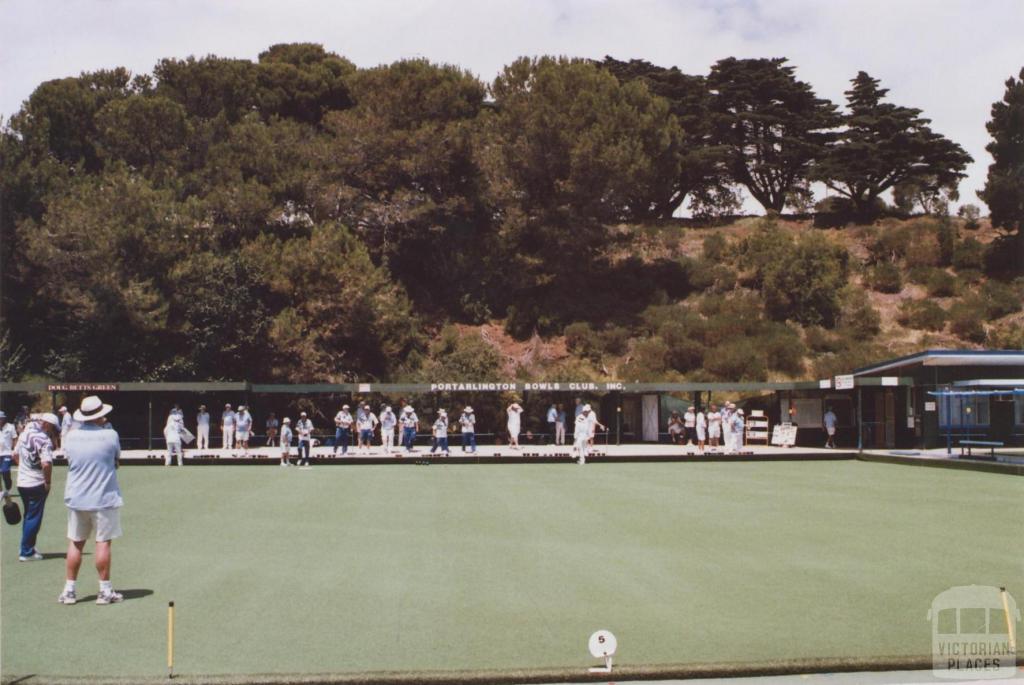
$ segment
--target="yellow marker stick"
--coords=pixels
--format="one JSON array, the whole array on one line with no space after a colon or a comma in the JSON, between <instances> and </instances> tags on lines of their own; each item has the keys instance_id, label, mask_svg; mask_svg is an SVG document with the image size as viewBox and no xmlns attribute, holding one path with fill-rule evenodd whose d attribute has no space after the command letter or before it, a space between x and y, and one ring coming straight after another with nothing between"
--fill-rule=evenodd
<instances>
[{"instance_id":1,"label":"yellow marker stick","mask_svg":"<svg viewBox=\"0 0 1024 685\"><path fill-rule=\"evenodd\" d=\"M1015 653L1016 651L1015 631L1014 620L1010 613L1007 595L1005 587L1001 587L1000 590L1005 619L1007 624L1008 635L1010 651Z\"/></svg>"},{"instance_id":2,"label":"yellow marker stick","mask_svg":"<svg viewBox=\"0 0 1024 685\"><path fill-rule=\"evenodd\" d=\"M168 678L173 678L174 641L174 601L168 603L168 618L167 641L167 658Z\"/></svg>"}]
</instances>

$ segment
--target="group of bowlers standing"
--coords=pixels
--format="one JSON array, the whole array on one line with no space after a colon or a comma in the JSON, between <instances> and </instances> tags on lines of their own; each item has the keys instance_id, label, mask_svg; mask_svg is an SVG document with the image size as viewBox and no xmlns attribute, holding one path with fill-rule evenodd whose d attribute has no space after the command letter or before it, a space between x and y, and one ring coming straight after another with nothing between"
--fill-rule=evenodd
<instances>
[{"instance_id":1,"label":"group of bowlers standing","mask_svg":"<svg viewBox=\"0 0 1024 685\"><path fill-rule=\"evenodd\" d=\"M368 403L361 403L352 413L350 405L344 403L334 418L335 429L332 455L347 455L354 436L357 453L369 455L377 439L385 455L415 453L414 444L421 421L411 405L404 405L397 412L384 403L376 414ZM672 443L696 448L701 453L723 447L726 453L734 453L744 446L745 410L727 401L720 410L716 404L710 404L706 412L691 405L682 415L672 411L667 432ZM312 447L318 443L314 438L314 425L305 411L294 425L288 416L279 422L273 412L266 419L266 444L281 446L281 466L291 466L292 446L297 445L297 465L309 468ZM585 464L597 430L607 430L591 406L576 398L572 431L574 459L581 464ZM236 411L228 403L221 418L223 444L226 449L238 448L247 452L252 435L253 419L246 406L240 404ZM184 426L183 413L175 404L168 416L164 432L168 447L166 461L169 466L176 455L178 464L182 464L182 443L191 441L192 436ZM453 426L447 410L440 408L431 426L431 452L450 456L449 435ZM460 433L463 453L477 453L476 418L472 406L466 406L455 421L456 430ZM567 414L562 404L551 404L546 417L553 445L565 445L567 430ZM508 445L511 450L519 450L523 408L517 400L506 407ZM197 449L209 449L210 416L203 404L197 415Z\"/></svg>"},{"instance_id":2,"label":"group of bowlers standing","mask_svg":"<svg viewBox=\"0 0 1024 685\"><path fill-rule=\"evenodd\" d=\"M699 411L693 406L689 406L681 417L678 412L672 412L669 422L668 431L670 439L673 443L690 447L696 442L699 453L704 454L706 447L717 450L721 438L724 443L724 452L733 454L743 447L745 423L744 410L727 401L720 411L715 403L710 404L707 412Z\"/></svg>"},{"instance_id":3,"label":"group of bowlers standing","mask_svg":"<svg viewBox=\"0 0 1024 685\"><path fill-rule=\"evenodd\" d=\"M67 423L56 413L26 414L20 432L13 429L0 411L0 456L5 464L17 466L17 490L24 510L18 558L20 562L34 562L46 558L36 547L46 503L50 493L54 458L59 443L69 464L63 498L68 511L67 537L69 541L65 558L65 586L58 598L59 603L67 605L78 603L77 581L86 542L92 536L95 541L94 560L99 578L99 591L95 598L96 604L105 605L121 602L125 597L114 590L110 577L112 541L122 535L120 512L123 502L117 476L120 453L120 438L107 419L113 407L94 395L83 399L79 408L71 416L63 406L59 414L70 416ZM6 515L11 503L6 480L3 495Z\"/></svg>"}]
</instances>

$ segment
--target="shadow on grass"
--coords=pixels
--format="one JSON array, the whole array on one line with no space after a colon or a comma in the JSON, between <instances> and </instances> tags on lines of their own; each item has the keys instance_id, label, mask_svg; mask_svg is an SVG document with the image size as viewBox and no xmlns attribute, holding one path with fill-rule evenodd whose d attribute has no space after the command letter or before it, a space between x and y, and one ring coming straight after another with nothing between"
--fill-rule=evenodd
<instances>
[{"instance_id":1,"label":"shadow on grass","mask_svg":"<svg viewBox=\"0 0 1024 685\"><path fill-rule=\"evenodd\" d=\"M154 594L154 591L150 589L127 589L125 590L116 590L121 594L122 594L125 601L141 598ZM78 599L78 603L90 602L96 600L97 596L95 593Z\"/></svg>"}]
</instances>

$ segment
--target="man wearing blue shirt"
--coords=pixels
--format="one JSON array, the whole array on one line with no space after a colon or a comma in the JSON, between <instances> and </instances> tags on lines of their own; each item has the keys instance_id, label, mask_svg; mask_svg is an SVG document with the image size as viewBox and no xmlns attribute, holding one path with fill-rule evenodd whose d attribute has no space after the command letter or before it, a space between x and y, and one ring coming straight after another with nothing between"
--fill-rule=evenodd
<instances>
[{"instance_id":1,"label":"man wearing blue shirt","mask_svg":"<svg viewBox=\"0 0 1024 685\"><path fill-rule=\"evenodd\" d=\"M76 583L86 539L95 532L95 563L99 578L100 590L96 600L98 606L121 602L124 596L114 591L110 578L111 552L112 539L122 536L120 509L123 503L116 472L120 457L119 435L107 423L106 415L112 410L112 405L104 404L96 395L84 398L73 418L82 425L68 435L65 451L69 462L64 501L69 510L68 523L69 544L66 561L66 585L57 602L64 604L76 604Z\"/></svg>"},{"instance_id":2,"label":"man wearing blue shirt","mask_svg":"<svg viewBox=\"0 0 1024 685\"><path fill-rule=\"evenodd\" d=\"M555 404L552 404L547 411L546 420L548 427L548 433L552 444L556 444L555 435L556 437L556 425L558 414L557 408Z\"/></svg>"}]
</instances>

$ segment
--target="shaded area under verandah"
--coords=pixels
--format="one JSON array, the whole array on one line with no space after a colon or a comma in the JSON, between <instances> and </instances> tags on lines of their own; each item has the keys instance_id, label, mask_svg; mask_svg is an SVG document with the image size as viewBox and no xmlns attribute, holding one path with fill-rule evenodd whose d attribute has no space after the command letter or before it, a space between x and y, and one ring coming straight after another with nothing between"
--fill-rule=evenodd
<instances>
[{"instance_id":1,"label":"shaded area under verandah","mask_svg":"<svg viewBox=\"0 0 1024 685\"><path fill-rule=\"evenodd\" d=\"M598 436L597 444L666 443L669 414L692 405L700 410L732 398L747 408L760 410L771 427L794 419L798 398L827 393L847 398L847 416L841 417L850 427L846 448L863 445L861 389L883 384L879 378L861 378L854 389L836 390L829 381L699 383L511 382L261 384L245 382L166 382L55 383L37 382L0 384L0 401L9 416L27 398L47 395L54 410L62 403L73 409L84 395L99 394L116 406L112 418L126 449L163 449L162 427L170 410L176 404L184 411L186 426L194 427L197 407L204 403L211 416L211 447L220 443L219 421L225 404L249 406L254 418L253 445L264 445L263 430L268 413L295 418L304 410L311 416L322 444L332 444L334 433L333 417L342 405L368 403L374 413L387 403L397 412L405 404L413 404L420 419L419 440L429 439L429 428L439 408L446 408L453 422L466 404L473 406L478 417L477 434L482 444L505 443L505 409L514 397L523 407L521 442L524 446L551 444L553 436L546 420L548 407L561 404L567 415L567 430L570 442L576 398L593 406L606 430ZM800 425L800 431L817 445L822 434L821 425ZM908 379L898 379L899 384L909 384Z\"/></svg>"}]
</instances>

